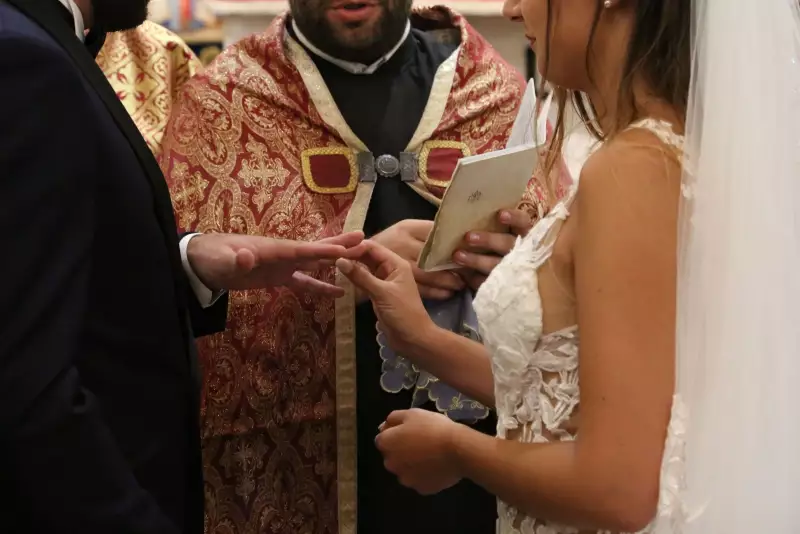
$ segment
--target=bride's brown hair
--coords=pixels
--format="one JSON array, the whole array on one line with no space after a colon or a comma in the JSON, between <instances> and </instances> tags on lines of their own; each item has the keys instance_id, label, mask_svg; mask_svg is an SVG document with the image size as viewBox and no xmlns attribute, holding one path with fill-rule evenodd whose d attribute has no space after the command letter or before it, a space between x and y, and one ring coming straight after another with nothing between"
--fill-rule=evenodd
<instances>
[{"instance_id":1,"label":"bride's brown hair","mask_svg":"<svg viewBox=\"0 0 800 534\"><path fill-rule=\"evenodd\" d=\"M640 114L633 92L634 77L638 75L655 97L669 104L680 113L681 121L685 120L691 74L691 22L692 0L628 0L635 2L635 19L620 83L618 111L615 122L608 131L603 131L595 119L596 111L588 96L582 92L556 88L554 92L558 107L558 114L545 164L546 177L550 175L560 157L565 135L565 109L570 100L581 120L597 140L604 141L630 125ZM592 75L589 63L590 50L604 6L603 0L596 0L596 10L586 52L586 68L591 80ZM548 15L543 80L546 80L550 53L550 40L552 28L552 0L547 0Z\"/></svg>"}]
</instances>

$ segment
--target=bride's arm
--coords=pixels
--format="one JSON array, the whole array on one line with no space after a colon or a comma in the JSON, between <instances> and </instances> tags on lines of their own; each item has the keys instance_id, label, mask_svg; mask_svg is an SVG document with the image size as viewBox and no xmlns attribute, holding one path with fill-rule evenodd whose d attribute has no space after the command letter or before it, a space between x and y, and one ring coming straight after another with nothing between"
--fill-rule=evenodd
<instances>
[{"instance_id":1,"label":"bride's arm","mask_svg":"<svg viewBox=\"0 0 800 534\"><path fill-rule=\"evenodd\" d=\"M489 438L460 425L453 432L453 447L461 473L531 516L588 528L635 532L646 526L654 516L658 498L660 465L669 417L674 379L677 221L680 169L645 132L628 132L593 157L583 172L575 214L578 232L574 252L580 338L580 431L576 441L547 444L527 444Z\"/></svg>"},{"instance_id":2,"label":"bride's arm","mask_svg":"<svg viewBox=\"0 0 800 534\"><path fill-rule=\"evenodd\" d=\"M493 374L487 350L482 344L450 331L442 329L430 323L430 327L424 330L411 346L403 351L404 355L415 364L433 375L456 390L481 403L485 406L494 407L494 391Z\"/></svg>"}]
</instances>

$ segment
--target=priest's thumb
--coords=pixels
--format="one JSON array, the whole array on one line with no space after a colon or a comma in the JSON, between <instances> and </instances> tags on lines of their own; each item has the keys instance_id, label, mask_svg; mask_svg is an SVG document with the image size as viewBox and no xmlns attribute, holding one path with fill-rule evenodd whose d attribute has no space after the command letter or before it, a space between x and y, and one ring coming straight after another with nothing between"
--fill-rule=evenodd
<instances>
[{"instance_id":1,"label":"priest's thumb","mask_svg":"<svg viewBox=\"0 0 800 534\"><path fill-rule=\"evenodd\" d=\"M380 289L380 281L376 278L364 267L350 260L344 259L337 259L336 266L342 274L344 274L356 287L361 289L371 297Z\"/></svg>"}]
</instances>

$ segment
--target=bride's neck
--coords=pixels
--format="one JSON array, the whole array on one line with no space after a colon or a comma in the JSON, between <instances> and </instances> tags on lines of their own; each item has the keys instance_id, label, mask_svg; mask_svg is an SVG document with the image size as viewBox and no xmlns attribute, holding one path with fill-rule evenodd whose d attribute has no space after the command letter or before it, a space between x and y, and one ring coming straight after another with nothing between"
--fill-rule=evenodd
<instances>
[{"instance_id":1,"label":"bride's neck","mask_svg":"<svg viewBox=\"0 0 800 534\"><path fill-rule=\"evenodd\" d=\"M682 115L674 106L657 96L644 81L637 77L632 80L628 96L621 94L622 86L620 79L607 81L595 90L588 93L589 98L596 113L595 119L602 132L608 135L614 135L636 121L645 118L652 118L662 120L671 124L676 133L681 133L684 127Z\"/></svg>"}]
</instances>

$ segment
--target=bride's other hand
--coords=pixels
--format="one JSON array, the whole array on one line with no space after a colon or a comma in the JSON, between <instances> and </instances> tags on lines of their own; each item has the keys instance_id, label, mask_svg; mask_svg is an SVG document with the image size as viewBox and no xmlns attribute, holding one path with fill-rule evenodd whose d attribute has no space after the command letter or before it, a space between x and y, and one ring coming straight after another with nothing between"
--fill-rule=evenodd
<instances>
[{"instance_id":1,"label":"bride's other hand","mask_svg":"<svg viewBox=\"0 0 800 534\"><path fill-rule=\"evenodd\" d=\"M363 255L357 259L360 263L345 259L337 260L336 266L354 285L358 290L370 298L377 317L391 347L402 352L421 345L423 340L435 327L423 305L418 291L413 269L409 262L379 243L370 240L362 243Z\"/></svg>"},{"instance_id":2,"label":"bride's other hand","mask_svg":"<svg viewBox=\"0 0 800 534\"><path fill-rule=\"evenodd\" d=\"M453 452L454 435L459 425L441 414L418 409L391 412L376 438L376 445L383 455L386 469L396 475L402 485L411 488L424 495L435 494L456 484L462 478L455 460L456 456Z\"/></svg>"},{"instance_id":3,"label":"bride's other hand","mask_svg":"<svg viewBox=\"0 0 800 534\"><path fill-rule=\"evenodd\" d=\"M464 246L455 252L453 259L457 264L468 269L469 274L464 278L472 289L477 290L494 268L498 265L502 258L512 250L518 237L522 237L526 235L533 225L533 219L526 211L519 209L498 211L498 219L500 223L508 226L510 231L503 233L473 231L468 233L464 239Z\"/></svg>"}]
</instances>

